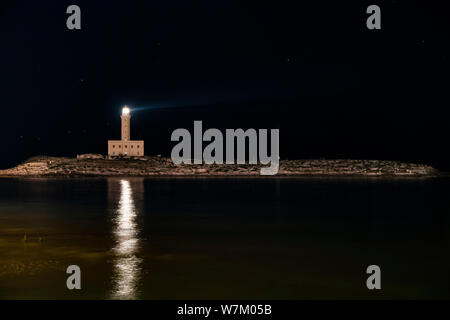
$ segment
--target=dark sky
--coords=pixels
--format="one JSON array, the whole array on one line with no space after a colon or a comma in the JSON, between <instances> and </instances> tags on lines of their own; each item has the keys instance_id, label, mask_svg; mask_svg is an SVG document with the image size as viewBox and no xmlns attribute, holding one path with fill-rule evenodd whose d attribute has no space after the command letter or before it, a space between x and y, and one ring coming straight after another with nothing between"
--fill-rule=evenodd
<instances>
[{"instance_id":1,"label":"dark sky","mask_svg":"<svg viewBox=\"0 0 450 320\"><path fill-rule=\"evenodd\" d=\"M0 103L4 119L0 131L3 141L0 167L7 167L38 154L73 156L80 153L106 153L106 140L120 138L120 111L123 104L151 108L132 113L132 139L145 139L147 154L169 155L173 144L170 140L171 131L179 127L192 128L194 120L203 120L204 128L280 128L281 137L280 146L281 158L307 158L311 157L395 159L428 163L449 170L447 117L449 80L448 19L446 10L426 1L210 1L56 1L5 1L0 12ZM80 5L82 12L82 30L72 32L66 28L66 7L71 4ZM366 9L369 4L378 4L382 11L382 30L371 31L366 28Z\"/></svg>"}]
</instances>

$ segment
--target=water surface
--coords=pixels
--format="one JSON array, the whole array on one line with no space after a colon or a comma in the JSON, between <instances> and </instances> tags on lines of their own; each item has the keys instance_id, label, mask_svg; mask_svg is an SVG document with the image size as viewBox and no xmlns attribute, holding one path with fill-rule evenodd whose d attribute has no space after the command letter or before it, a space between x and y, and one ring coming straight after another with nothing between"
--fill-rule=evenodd
<instances>
[{"instance_id":1,"label":"water surface","mask_svg":"<svg viewBox=\"0 0 450 320\"><path fill-rule=\"evenodd\" d=\"M444 179L351 179L217 178L161 178L59 179L0 179L0 298L5 299L247 299L345 299L349 298L414 299L450 298L450 258L449 182ZM366 289L366 267L372 264L380 265L382 272L382 290L374 292ZM67 290L66 285L66 267L74 264L80 266L82 273L82 290Z\"/></svg>"}]
</instances>

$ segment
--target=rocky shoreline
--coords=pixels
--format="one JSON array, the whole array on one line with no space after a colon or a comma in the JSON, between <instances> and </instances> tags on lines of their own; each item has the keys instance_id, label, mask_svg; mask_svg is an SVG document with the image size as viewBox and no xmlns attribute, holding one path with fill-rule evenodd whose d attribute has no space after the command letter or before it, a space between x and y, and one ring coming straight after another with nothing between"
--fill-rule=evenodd
<instances>
[{"instance_id":1,"label":"rocky shoreline","mask_svg":"<svg viewBox=\"0 0 450 320\"><path fill-rule=\"evenodd\" d=\"M41 176L61 176L72 177L95 176L226 176L260 176L260 169L262 165L237 164L187 165L175 165L170 158L156 156L133 158L118 158L112 159L98 155L81 155L76 158L39 156L31 158L15 167L0 171L0 177ZM281 160L277 176L378 176L393 177L397 176L412 177L425 177L440 176L440 171L426 165L393 161L371 160L330 160L319 159L315 160Z\"/></svg>"}]
</instances>

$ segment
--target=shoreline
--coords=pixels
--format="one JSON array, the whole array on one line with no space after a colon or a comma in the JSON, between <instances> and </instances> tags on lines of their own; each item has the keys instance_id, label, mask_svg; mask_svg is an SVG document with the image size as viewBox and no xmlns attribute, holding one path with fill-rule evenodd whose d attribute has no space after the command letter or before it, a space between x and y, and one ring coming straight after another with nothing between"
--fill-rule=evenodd
<instances>
[{"instance_id":1,"label":"shoreline","mask_svg":"<svg viewBox=\"0 0 450 320\"><path fill-rule=\"evenodd\" d=\"M424 178L443 177L447 175L427 165L401 162L397 161L336 159L330 160L321 159L295 160L281 160L279 170L276 175L260 175L260 169L267 166L258 164L254 165L246 164L204 164L188 165L184 164L176 165L168 158L158 156L127 158L108 158L101 155L86 154L76 158L39 156L31 158L20 164L10 169L0 170L0 177L4 178L23 177L50 177L75 178L101 177L108 178L116 177L177 178L323 178Z\"/></svg>"},{"instance_id":2,"label":"shoreline","mask_svg":"<svg viewBox=\"0 0 450 320\"><path fill-rule=\"evenodd\" d=\"M36 181L41 180L45 180L49 181L54 180L75 180L117 179L119 180L124 179L131 180L135 179L158 180L311 180L346 181L356 180L379 181L422 181L436 179L442 179L449 178L450 175L397 176L393 175L390 176L386 175L372 176L356 175L282 175L267 176L245 175L236 176L226 175L209 176L183 175L174 175L133 176L93 176L78 176L44 175L26 176L0 175L0 180L14 179Z\"/></svg>"}]
</instances>

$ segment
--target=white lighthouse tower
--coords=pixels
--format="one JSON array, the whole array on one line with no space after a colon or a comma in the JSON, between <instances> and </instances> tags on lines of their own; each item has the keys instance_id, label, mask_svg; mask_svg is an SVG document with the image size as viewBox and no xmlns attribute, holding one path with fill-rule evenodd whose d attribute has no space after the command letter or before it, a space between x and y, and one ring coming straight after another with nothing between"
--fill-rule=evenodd
<instances>
[{"instance_id":1,"label":"white lighthouse tower","mask_svg":"<svg viewBox=\"0 0 450 320\"><path fill-rule=\"evenodd\" d=\"M131 117L130 108L126 106L122 109L121 120L121 140L108 140L108 156L144 156L144 140L130 140L130 121Z\"/></svg>"}]
</instances>

